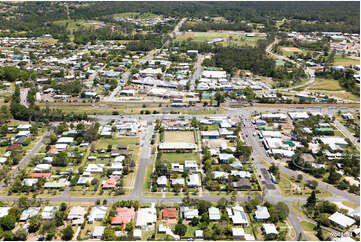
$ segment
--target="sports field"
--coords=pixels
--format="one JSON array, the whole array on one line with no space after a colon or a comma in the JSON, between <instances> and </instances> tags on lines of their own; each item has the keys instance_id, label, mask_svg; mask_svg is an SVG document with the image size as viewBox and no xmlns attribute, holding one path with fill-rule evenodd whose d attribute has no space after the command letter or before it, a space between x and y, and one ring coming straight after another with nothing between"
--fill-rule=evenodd
<instances>
[{"instance_id":1,"label":"sports field","mask_svg":"<svg viewBox=\"0 0 361 242\"><path fill-rule=\"evenodd\" d=\"M360 59L348 57L346 56L347 57L342 57L342 55L335 55L334 64L335 65L341 65L345 66L352 65L360 65Z\"/></svg>"},{"instance_id":2,"label":"sports field","mask_svg":"<svg viewBox=\"0 0 361 242\"><path fill-rule=\"evenodd\" d=\"M166 131L164 136L165 142L180 142L195 143L194 136L193 132L189 131Z\"/></svg>"}]
</instances>

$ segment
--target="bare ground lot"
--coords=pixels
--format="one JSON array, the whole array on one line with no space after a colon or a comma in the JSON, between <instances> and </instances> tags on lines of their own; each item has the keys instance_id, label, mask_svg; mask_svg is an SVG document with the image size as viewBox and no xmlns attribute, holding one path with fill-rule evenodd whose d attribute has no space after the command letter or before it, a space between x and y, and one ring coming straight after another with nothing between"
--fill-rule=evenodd
<instances>
[{"instance_id":1,"label":"bare ground lot","mask_svg":"<svg viewBox=\"0 0 361 242\"><path fill-rule=\"evenodd\" d=\"M166 131L165 134L165 142L180 142L195 143L194 137L194 133L190 131Z\"/></svg>"}]
</instances>

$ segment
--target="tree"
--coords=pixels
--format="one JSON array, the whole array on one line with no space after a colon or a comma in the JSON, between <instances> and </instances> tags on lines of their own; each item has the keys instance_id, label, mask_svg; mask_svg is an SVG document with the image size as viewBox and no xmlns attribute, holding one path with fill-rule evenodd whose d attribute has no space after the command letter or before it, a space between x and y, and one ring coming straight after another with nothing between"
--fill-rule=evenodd
<instances>
[{"instance_id":1,"label":"tree","mask_svg":"<svg viewBox=\"0 0 361 242\"><path fill-rule=\"evenodd\" d=\"M60 211L57 211L55 214L55 218L54 216L55 221L55 225L58 227L63 225L64 212Z\"/></svg>"},{"instance_id":2,"label":"tree","mask_svg":"<svg viewBox=\"0 0 361 242\"><path fill-rule=\"evenodd\" d=\"M103 240L108 241L112 241L116 240L116 237L114 229L110 226L108 225L104 230L103 236Z\"/></svg>"},{"instance_id":3,"label":"tree","mask_svg":"<svg viewBox=\"0 0 361 242\"><path fill-rule=\"evenodd\" d=\"M307 198L307 201L305 206L308 207L312 207L316 205L316 202L317 200L315 191L313 190L310 196L310 197Z\"/></svg>"},{"instance_id":4,"label":"tree","mask_svg":"<svg viewBox=\"0 0 361 242\"><path fill-rule=\"evenodd\" d=\"M277 213L279 217L280 222L281 221L285 220L288 216L289 212L289 208L286 203L282 202L278 202L275 206L275 210Z\"/></svg>"},{"instance_id":5,"label":"tree","mask_svg":"<svg viewBox=\"0 0 361 242\"><path fill-rule=\"evenodd\" d=\"M12 215L7 215L1 218L0 219L0 224L3 230L11 230L15 228L16 218Z\"/></svg>"},{"instance_id":6,"label":"tree","mask_svg":"<svg viewBox=\"0 0 361 242\"><path fill-rule=\"evenodd\" d=\"M184 236L187 230L187 227L183 224L177 224L175 227L175 233L181 236Z\"/></svg>"},{"instance_id":7,"label":"tree","mask_svg":"<svg viewBox=\"0 0 361 242\"><path fill-rule=\"evenodd\" d=\"M224 101L224 95L221 94L223 93L218 92L217 91L215 95L215 99L217 102L217 106L219 107L221 103L225 102Z\"/></svg>"},{"instance_id":8,"label":"tree","mask_svg":"<svg viewBox=\"0 0 361 242\"><path fill-rule=\"evenodd\" d=\"M10 241L14 240L14 233L10 230L8 231L6 231L2 233L2 234L4 241Z\"/></svg>"},{"instance_id":9,"label":"tree","mask_svg":"<svg viewBox=\"0 0 361 242\"><path fill-rule=\"evenodd\" d=\"M23 241L25 241L27 239L28 233L24 228L22 228L18 229L15 233L14 240Z\"/></svg>"},{"instance_id":10,"label":"tree","mask_svg":"<svg viewBox=\"0 0 361 242\"><path fill-rule=\"evenodd\" d=\"M42 219L40 215L36 215L36 216L31 217L29 221L29 228L28 228L30 233L33 233L39 230L41 226L42 222Z\"/></svg>"},{"instance_id":11,"label":"tree","mask_svg":"<svg viewBox=\"0 0 361 242\"><path fill-rule=\"evenodd\" d=\"M300 183L303 179L303 175L302 174L298 174L297 177L297 179Z\"/></svg>"},{"instance_id":12,"label":"tree","mask_svg":"<svg viewBox=\"0 0 361 242\"><path fill-rule=\"evenodd\" d=\"M60 205L60 211L65 211L67 207L67 204L64 202L63 201Z\"/></svg>"},{"instance_id":13,"label":"tree","mask_svg":"<svg viewBox=\"0 0 361 242\"><path fill-rule=\"evenodd\" d=\"M71 226L70 225L66 227L65 227L62 232L62 239L67 241L72 239L73 238L74 232Z\"/></svg>"}]
</instances>

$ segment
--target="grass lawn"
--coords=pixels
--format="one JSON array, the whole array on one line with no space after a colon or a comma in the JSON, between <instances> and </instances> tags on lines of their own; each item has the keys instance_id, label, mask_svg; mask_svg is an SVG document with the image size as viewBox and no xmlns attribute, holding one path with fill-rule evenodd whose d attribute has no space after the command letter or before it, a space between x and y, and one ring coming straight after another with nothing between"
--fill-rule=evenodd
<instances>
[{"instance_id":1,"label":"grass lawn","mask_svg":"<svg viewBox=\"0 0 361 242\"><path fill-rule=\"evenodd\" d=\"M150 191L149 189L150 177L152 173L152 165L151 167L150 165L146 167L145 177L145 181L143 185L143 192L145 193L149 193Z\"/></svg>"},{"instance_id":2,"label":"grass lawn","mask_svg":"<svg viewBox=\"0 0 361 242\"><path fill-rule=\"evenodd\" d=\"M305 221L301 221L300 224L302 227L308 239L309 240L313 241L317 241L319 240L315 235L315 231L313 230L315 226L315 225L309 222Z\"/></svg>"},{"instance_id":3,"label":"grass lawn","mask_svg":"<svg viewBox=\"0 0 361 242\"><path fill-rule=\"evenodd\" d=\"M208 131L217 130L218 130L219 126L217 125L200 125L205 128L207 127L208 129Z\"/></svg>"},{"instance_id":4,"label":"grass lawn","mask_svg":"<svg viewBox=\"0 0 361 242\"><path fill-rule=\"evenodd\" d=\"M345 201L343 202L342 203L342 204L348 207L355 209L361 205L354 203Z\"/></svg>"},{"instance_id":5,"label":"grass lawn","mask_svg":"<svg viewBox=\"0 0 361 242\"><path fill-rule=\"evenodd\" d=\"M360 59L354 59L350 57L344 56L346 57L342 57L342 55L335 55L334 61L334 65L341 65L345 66L352 65L360 65Z\"/></svg>"},{"instance_id":6,"label":"grass lawn","mask_svg":"<svg viewBox=\"0 0 361 242\"><path fill-rule=\"evenodd\" d=\"M200 159L199 153L162 153L160 160L164 162L176 163L174 162L184 163L185 160L195 160L199 163Z\"/></svg>"},{"instance_id":7,"label":"grass lawn","mask_svg":"<svg viewBox=\"0 0 361 242\"><path fill-rule=\"evenodd\" d=\"M165 142L180 142L195 143L194 137L194 133L190 131L166 131L164 137L165 135Z\"/></svg>"},{"instance_id":8,"label":"grass lawn","mask_svg":"<svg viewBox=\"0 0 361 242\"><path fill-rule=\"evenodd\" d=\"M337 80L329 79L321 79L317 78L315 82L307 89L312 90L318 90L335 91L339 91L344 89L340 86L338 81Z\"/></svg>"},{"instance_id":9,"label":"grass lawn","mask_svg":"<svg viewBox=\"0 0 361 242\"><path fill-rule=\"evenodd\" d=\"M138 144L140 139L131 137L132 138L126 137L116 137L114 138L103 138L99 139L96 145L96 149L105 149L109 146L107 145L112 145L114 149L117 145L121 144L125 144L129 146L129 148L131 148Z\"/></svg>"},{"instance_id":10,"label":"grass lawn","mask_svg":"<svg viewBox=\"0 0 361 242\"><path fill-rule=\"evenodd\" d=\"M296 182L294 178L283 173L281 173L280 176L280 180L278 186L280 190L281 194L285 195L286 196L302 196L307 197L311 194L312 190L309 187L305 186L305 182ZM330 192L319 188L316 189L320 192L316 196L321 197L327 197L332 195ZM293 189L292 184L297 184L300 188L300 192L295 191L295 189Z\"/></svg>"},{"instance_id":11,"label":"grass lawn","mask_svg":"<svg viewBox=\"0 0 361 242\"><path fill-rule=\"evenodd\" d=\"M76 31L79 27L84 25L85 22L82 20L57 20L59 21L54 21L53 23L58 26L66 26L67 30L72 31Z\"/></svg>"}]
</instances>

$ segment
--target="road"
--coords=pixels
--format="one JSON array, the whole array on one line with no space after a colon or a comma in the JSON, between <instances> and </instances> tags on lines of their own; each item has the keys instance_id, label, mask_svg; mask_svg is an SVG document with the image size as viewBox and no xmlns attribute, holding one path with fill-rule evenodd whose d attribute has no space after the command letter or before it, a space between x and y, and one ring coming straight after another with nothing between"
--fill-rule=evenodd
<instances>
[{"instance_id":1,"label":"road","mask_svg":"<svg viewBox=\"0 0 361 242\"><path fill-rule=\"evenodd\" d=\"M357 138L341 123L336 119L335 119L334 123L337 129L338 129L349 139L350 139L353 144L359 148L360 148L360 143L359 143Z\"/></svg>"},{"instance_id":2,"label":"road","mask_svg":"<svg viewBox=\"0 0 361 242\"><path fill-rule=\"evenodd\" d=\"M169 45L170 41L173 37L173 36L177 36L180 32L178 32L179 29L182 25L187 19L188 18L183 18L175 27L173 31L169 34L170 39L169 39L164 43L160 49L156 49L150 52L144 57L139 60L136 64L140 64L141 65L145 63L150 60L156 55L164 48ZM124 72L122 76L121 81L118 81L118 85L117 86L111 93L108 97L104 97L104 101L108 102L112 102L115 101L116 96L122 88L123 84L127 82L131 74L131 70L127 70L129 71Z\"/></svg>"},{"instance_id":3,"label":"road","mask_svg":"<svg viewBox=\"0 0 361 242\"><path fill-rule=\"evenodd\" d=\"M51 133L49 132L45 133L35 145L30 152L25 155L25 156L14 169L11 170L9 174L9 177L16 177L16 176L20 171L22 169L26 167L29 162L30 162L32 157L39 151L42 145L44 145L44 137L48 136ZM4 181L1 182L1 187L4 187L5 185Z\"/></svg>"},{"instance_id":4,"label":"road","mask_svg":"<svg viewBox=\"0 0 361 242\"><path fill-rule=\"evenodd\" d=\"M288 91L306 86L307 86L311 84L315 81L315 72L314 70L307 67L305 69L306 74L308 77L308 81L302 84L286 88L279 89L279 90ZM275 39L275 41L268 46L267 45L266 51L267 53L276 58L279 59L286 61L287 61L294 64L298 67L302 66L297 62L286 57L272 52L272 48L281 40Z\"/></svg>"},{"instance_id":5,"label":"road","mask_svg":"<svg viewBox=\"0 0 361 242\"><path fill-rule=\"evenodd\" d=\"M196 88L196 84L195 81L200 79L202 71L203 70L201 65L204 58L205 57L201 54L198 54L197 56L197 60L195 68L195 70L190 81L191 81L191 88L189 89L194 90Z\"/></svg>"}]
</instances>

